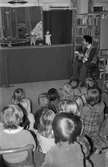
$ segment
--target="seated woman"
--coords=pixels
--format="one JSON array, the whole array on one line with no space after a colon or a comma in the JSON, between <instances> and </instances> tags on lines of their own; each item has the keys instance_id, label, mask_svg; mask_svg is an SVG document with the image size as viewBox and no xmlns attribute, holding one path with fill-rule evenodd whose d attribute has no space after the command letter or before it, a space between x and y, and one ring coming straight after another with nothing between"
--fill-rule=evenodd
<instances>
[{"instance_id":1,"label":"seated woman","mask_svg":"<svg viewBox=\"0 0 108 167\"><path fill-rule=\"evenodd\" d=\"M23 147L29 144L33 144L34 148L34 152L35 151L36 145L35 141L33 137L30 132L24 129L19 125L22 123L23 117L23 113L18 106L11 105L3 108L3 109L0 113L0 115L3 125L4 128L0 131L0 149L10 149L19 147ZM17 153L7 154L3 155L3 158L7 164L12 164L13 167L15 166L16 167L18 166L19 167L19 162L20 164L20 166L26 164L24 165L29 165L29 162L27 160L28 155L27 152L22 152L24 153Z\"/></svg>"},{"instance_id":2,"label":"seated woman","mask_svg":"<svg viewBox=\"0 0 108 167\"><path fill-rule=\"evenodd\" d=\"M51 110L49 110L48 108L44 110L40 118L37 132L37 138L39 143L40 149L41 152L45 154L48 152L55 143L54 142L54 137L52 127L52 122L55 116L55 113Z\"/></svg>"}]
</instances>

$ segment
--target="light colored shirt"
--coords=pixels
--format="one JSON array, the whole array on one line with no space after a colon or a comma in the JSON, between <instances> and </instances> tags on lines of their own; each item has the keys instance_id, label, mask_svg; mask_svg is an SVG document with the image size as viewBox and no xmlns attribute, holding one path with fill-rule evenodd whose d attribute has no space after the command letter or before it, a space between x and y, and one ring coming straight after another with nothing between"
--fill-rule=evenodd
<instances>
[{"instance_id":1,"label":"light colored shirt","mask_svg":"<svg viewBox=\"0 0 108 167\"><path fill-rule=\"evenodd\" d=\"M83 155L79 144L78 143L70 144L66 142L61 143L63 144L59 143L52 148L46 155L45 160L41 167L83 167Z\"/></svg>"},{"instance_id":2,"label":"light colored shirt","mask_svg":"<svg viewBox=\"0 0 108 167\"><path fill-rule=\"evenodd\" d=\"M41 151L41 152L46 154L55 144L54 138L49 138L45 137L38 133L37 132L37 137Z\"/></svg>"},{"instance_id":3,"label":"light colored shirt","mask_svg":"<svg viewBox=\"0 0 108 167\"><path fill-rule=\"evenodd\" d=\"M20 127L17 129L10 129L12 130L5 129L1 131L0 132L0 149L8 149L20 147L23 147L29 144L33 144L34 146L34 151L36 146L35 141L33 137L30 133L29 131L25 130ZM11 163L15 163L24 161L27 157L28 153L26 152L20 152L22 153L17 153L7 154L3 155L3 157L7 162Z\"/></svg>"}]
</instances>

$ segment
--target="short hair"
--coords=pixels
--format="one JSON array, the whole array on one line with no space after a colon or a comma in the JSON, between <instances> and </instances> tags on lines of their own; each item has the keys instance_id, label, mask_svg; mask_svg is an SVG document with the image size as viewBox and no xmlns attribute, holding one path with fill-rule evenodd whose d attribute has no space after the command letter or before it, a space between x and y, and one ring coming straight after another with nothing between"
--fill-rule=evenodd
<instances>
[{"instance_id":1,"label":"short hair","mask_svg":"<svg viewBox=\"0 0 108 167\"><path fill-rule=\"evenodd\" d=\"M58 89L52 88L48 90L48 97L50 101L52 101L60 98L59 94L57 90Z\"/></svg>"},{"instance_id":2,"label":"short hair","mask_svg":"<svg viewBox=\"0 0 108 167\"><path fill-rule=\"evenodd\" d=\"M87 103L93 106L94 105L100 102L101 102L101 97L102 93L100 88L96 87L98 88L92 88L88 90L87 94L87 98L86 99Z\"/></svg>"},{"instance_id":3,"label":"short hair","mask_svg":"<svg viewBox=\"0 0 108 167\"><path fill-rule=\"evenodd\" d=\"M22 88L18 88L14 90L12 98L15 100L16 99L16 95L19 95L21 100L23 98L25 97L25 93L23 89Z\"/></svg>"},{"instance_id":4,"label":"short hair","mask_svg":"<svg viewBox=\"0 0 108 167\"><path fill-rule=\"evenodd\" d=\"M20 124L22 121L23 117L23 113L21 109L16 105L9 105L5 107L4 107L1 112L1 120L3 124L4 128L9 129L9 128L12 129L17 129L17 128Z\"/></svg>"},{"instance_id":5,"label":"short hair","mask_svg":"<svg viewBox=\"0 0 108 167\"><path fill-rule=\"evenodd\" d=\"M83 39L90 44L92 44L93 39L92 38L90 35L85 35L84 34Z\"/></svg>"},{"instance_id":6,"label":"short hair","mask_svg":"<svg viewBox=\"0 0 108 167\"><path fill-rule=\"evenodd\" d=\"M57 143L62 141L66 142L64 141L69 141L67 142L72 143L77 140L77 138L81 133L82 127L82 123L79 117L70 113L60 113L56 115L53 121L52 126L54 134L55 139L55 143Z\"/></svg>"},{"instance_id":7,"label":"short hair","mask_svg":"<svg viewBox=\"0 0 108 167\"><path fill-rule=\"evenodd\" d=\"M78 107L77 103L76 103L72 101L67 99L64 99L60 101L59 104L59 112L64 112L68 113L66 112L76 114L78 113Z\"/></svg>"},{"instance_id":8,"label":"short hair","mask_svg":"<svg viewBox=\"0 0 108 167\"><path fill-rule=\"evenodd\" d=\"M97 82L91 77L88 77L87 79L86 77L85 84L87 87L88 88L93 88L97 86ZM92 85L89 84L93 83L92 84Z\"/></svg>"},{"instance_id":9,"label":"short hair","mask_svg":"<svg viewBox=\"0 0 108 167\"><path fill-rule=\"evenodd\" d=\"M69 83L73 89L77 88L79 85L79 80L74 78L72 79L70 79ZM72 84L74 81L74 85Z\"/></svg>"},{"instance_id":10,"label":"short hair","mask_svg":"<svg viewBox=\"0 0 108 167\"><path fill-rule=\"evenodd\" d=\"M52 123L55 116L55 113L51 110L47 108L44 108L44 112L43 110L41 117L40 118L38 129L38 131L42 134L43 134L47 137L51 135L52 135Z\"/></svg>"}]
</instances>

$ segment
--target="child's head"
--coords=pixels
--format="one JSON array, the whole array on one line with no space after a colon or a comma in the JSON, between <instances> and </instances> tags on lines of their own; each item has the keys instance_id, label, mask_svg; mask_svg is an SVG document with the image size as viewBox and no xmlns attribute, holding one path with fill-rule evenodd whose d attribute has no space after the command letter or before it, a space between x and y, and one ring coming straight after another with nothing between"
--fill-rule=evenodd
<instances>
[{"instance_id":1,"label":"child's head","mask_svg":"<svg viewBox=\"0 0 108 167\"><path fill-rule=\"evenodd\" d=\"M70 100L64 99L66 100L61 100L59 104L59 112L64 112L69 113L78 114L78 105L74 102Z\"/></svg>"},{"instance_id":2,"label":"child's head","mask_svg":"<svg viewBox=\"0 0 108 167\"><path fill-rule=\"evenodd\" d=\"M47 29L46 34L50 34L50 31L48 30Z\"/></svg>"},{"instance_id":3,"label":"child's head","mask_svg":"<svg viewBox=\"0 0 108 167\"><path fill-rule=\"evenodd\" d=\"M22 88L18 88L14 90L13 95L13 99L19 101L19 102L25 97L25 93L23 89Z\"/></svg>"},{"instance_id":4,"label":"child's head","mask_svg":"<svg viewBox=\"0 0 108 167\"><path fill-rule=\"evenodd\" d=\"M70 84L72 89L74 89L78 87L79 85L79 80L74 78L72 79L70 79L69 84Z\"/></svg>"},{"instance_id":5,"label":"child's head","mask_svg":"<svg viewBox=\"0 0 108 167\"><path fill-rule=\"evenodd\" d=\"M55 140L56 143L60 142L64 142L68 141L69 143L73 143L81 133L82 127L82 123L79 117L74 115L70 113L60 113L56 115L53 121L52 127L53 129Z\"/></svg>"},{"instance_id":6,"label":"child's head","mask_svg":"<svg viewBox=\"0 0 108 167\"><path fill-rule=\"evenodd\" d=\"M57 89L53 88L52 88L48 90L48 97L49 101L54 101L58 99L58 101L60 97L58 92Z\"/></svg>"},{"instance_id":7,"label":"child's head","mask_svg":"<svg viewBox=\"0 0 108 167\"><path fill-rule=\"evenodd\" d=\"M55 116L55 113L51 110L50 110L47 108L43 108L44 112L43 110L41 117L40 118L39 127L38 125L39 134L40 132L43 136L48 137L53 137L52 128L52 123Z\"/></svg>"},{"instance_id":8,"label":"child's head","mask_svg":"<svg viewBox=\"0 0 108 167\"><path fill-rule=\"evenodd\" d=\"M86 77L85 86L88 88L94 88L96 86L96 82L93 78L89 77L87 79Z\"/></svg>"},{"instance_id":9,"label":"child's head","mask_svg":"<svg viewBox=\"0 0 108 167\"><path fill-rule=\"evenodd\" d=\"M1 112L1 118L4 128L9 129L17 129L17 128L20 124L22 121L23 117L23 113L21 109L16 105L10 105L8 106L3 108L3 110Z\"/></svg>"},{"instance_id":10,"label":"child's head","mask_svg":"<svg viewBox=\"0 0 108 167\"><path fill-rule=\"evenodd\" d=\"M66 93L70 94L70 93L72 90L71 84L69 83L65 83L63 87L63 91Z\"/></svg>"},{"instance_id":11,"label":"child's head","mask_svg":"<svg viewBox=\"0 0 108 167\"><path fill-rule=\"evenodd\" d=\"M48 95L47 93L41 93L38 97L38 105L42 107L47 106L49 102Z\"/></svg>"},{"instance_id":12,"label":"child's head","mask_svg":"<svg viewBox=\"0 0 108 167\"><path fill-rule=\"evenodd\" d=\"M88 90L86 99L87 103L93 106L94 105L100 102L101 100L101 94L102 94L100 89L98 88L96 88L92 89L94 88Z\"/></svg>"}]
</instances>

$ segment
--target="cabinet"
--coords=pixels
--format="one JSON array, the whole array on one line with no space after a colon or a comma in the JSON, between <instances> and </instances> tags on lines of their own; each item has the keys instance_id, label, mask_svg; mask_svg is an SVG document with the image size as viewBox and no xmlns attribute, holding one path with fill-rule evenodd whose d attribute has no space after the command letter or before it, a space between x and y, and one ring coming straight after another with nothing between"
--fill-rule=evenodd
<instances>
[{"instance_id":1,"label":"cabinet","mask_svg":"<svg viewBox=\"0 0 108 167\"><path fill-rule=\"evenodd\" d=\"M80 44L81 46L83 35L89 35L93 37L94 45L98 45L99 47L100 39L100 25L101 15L97 13L96 14L94 13L90 13L86 14L77 14L76 17L76 24L75 28L76 26L75 33L75 50Z\"/></svg>"}]
</instances>

